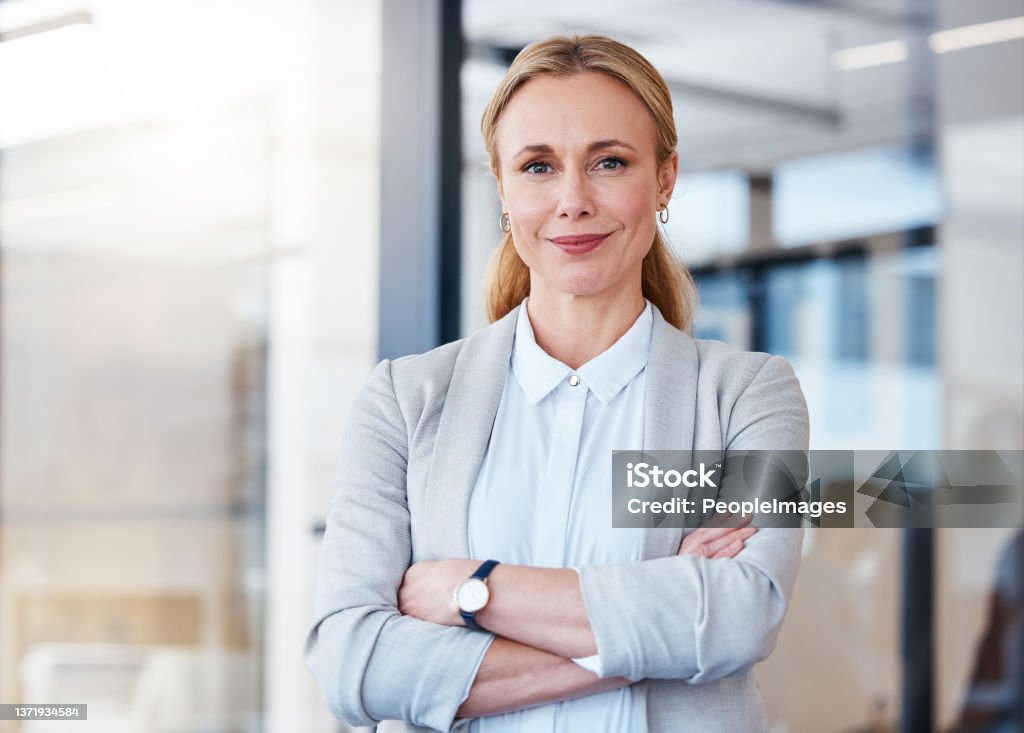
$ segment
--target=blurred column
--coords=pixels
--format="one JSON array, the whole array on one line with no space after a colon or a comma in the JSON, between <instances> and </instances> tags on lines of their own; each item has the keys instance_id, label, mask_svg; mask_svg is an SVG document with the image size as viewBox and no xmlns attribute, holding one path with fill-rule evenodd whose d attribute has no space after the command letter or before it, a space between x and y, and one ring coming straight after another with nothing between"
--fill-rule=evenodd
<instances>
[{"instance_id":1,"label":"blurred column","mask_svg":"<svg viewBox=\"0 0 1024 733\"><path fill-rule=\"evenodd\" d=\"M749 175L749 238L748 251L765 255L778 248L775 238L773 220L773 178L771 172ZM754 264L743 273L751 318L748 343L751 350L762 351L767 349L770 315L767 298L766 269L762 264Z\"/></svg>"},{"instance_id":2,"label":"blurred column","mask_svg":"<svg viewBox=\"0 0 1024 733\"><path fill-rule=\"evenodd\" d=\"M460 74L462 59L461 0L382 0L384 44L382 64L381 228L379 354L383 359L422 352L459 337L461 238L461 134Z\"/></svg>"},{"instance_id":3,"label":"blurred column","mask_svg":"<svg viewBox=\"0 0 1024 733\"><path fill-rule=\"evenodd\" d=\"M749 179L749 250L761 252L777 249L773 223L773 178L771 172L759 174L750 174Z\"/></svg>"},{"instance_id":4,"label":"blurred column","mask_svg":"<svg viewBox=\"0 0 1024 733\"><path fill-rule=\"evenodd\" d=\"M930 528L903 528L902 533L902 562L903 578L901 610L901 655L903 663L900 727L902 733L925 733L934 730L934 702L935 614L934 607L935 543L934 530ZM908 40L908 72L909 88L907 116L910 127L908 134L913 154L929 160L934 154L937 121L935 117L935 99L937 92L934 68L934 56L929 47L930 34L935 26L935 0L909 0L907 6L914 29Z\"/></svg>"}]
</instances>

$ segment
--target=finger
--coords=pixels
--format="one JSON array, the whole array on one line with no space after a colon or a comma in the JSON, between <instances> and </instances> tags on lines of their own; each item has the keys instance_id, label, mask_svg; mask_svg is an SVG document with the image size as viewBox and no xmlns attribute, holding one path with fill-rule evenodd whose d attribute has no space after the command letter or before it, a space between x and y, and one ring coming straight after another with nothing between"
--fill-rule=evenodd
<instances>
[{"instance_id":1,"label":"finger","mask_svg":"<svg viewBox=\"0 0 1024 733\"><path fill-rule=\"evenodd\" d=\"M716 514L713 520L717 520L715 523L720 526L725 526L731 528L736 528L748 525L753 521L753 513L743 514L739 514L727 512L726 513ZM709 522L704 526L709 526L713 522Z\"/></svg>"},{"instance_id":2,"label":"finger","mask_svg":"<svg viewBox=\"0 0 1024 733\"><path fill-rule=\"evenodd\" d=\"M739 527L730 530L721 536L717 537L712 541L708 543L714 551L724 547L738 538L742 540L753 535L758 529L754 527Z\"/></svg>"},{"instance_id":3,"label":"finger","mask_svg":"<svg viewBox=\"0 0 1024 733\"><path fill-rule=\"evenodd\" d=\"M698 528L683 538L677 554L683 554L686 552L695 552L703 545L727 534L734 531L732 528L708 528Z\"/></svg>"},{"instance_id":4,"label":"finger","mask_svg":"<svg viewBox=\"0 0 1024 733\"><path fill-rule=\"evenodd\" d=\"M735 528L749 525L753 519L753 514L737 514L730 512L723 512L714 514L708 521L703 523L703 528L717 528L721 527L728 528Z\"/></svg>"},{"instance_id":5,"label":"finger","mask_svg":"<svg viewBox=\"0 0 1024 733\"><path fill-rule=\"evenodd\" d=\"M756 528L742 528L731 530L729 534L714 541L709 543L708 549L710 554L712 555L722 549L729 546L738 540L742 542L751 536L757 531Z\"/></svg>"},{"instance_id":6,"label":"finger","mask_svg":"<svg viewBox=\"0 0 1024 733\"><path fill-rule=\"evenodd\" d=\"M734 557L740 553L744 546L744 541L738 538L711 556L711 559L729 559Z\"/></svg>"},{"instance_id":7,"label":"finger","mask_svg":"<svg viewBox=\"0 0 1024 733\"><path fill-rule=\"evenodd\" d=\"M738 526L743 527L750 525L754 517L753 513L741 515L734 526Z\"/></svg>"},{"instance_id":8,"label":"finger","mask_svg":"<svg viewBox=\"0 0 1024 733\"><path fill-rule=\"evenodd\" d=\"M714 548L718 548L728 543L731 539L721 542L721 540L725 539L732 533L743 530L748 531L743 528L726 527L720 528L711 528L703 527L695 530L684 538L677 554L681 554L685 551L690 550L695 550L703 545L718 541ZM747 528L755 531L757 528Z\"/></svg>"},{"instance_id":9,"label":"finger","mask_svg":"<svg viewBox=\"0 0 1024 733\"><path fill-rule=\"evenodd\" d=\"M733 531L733 527L719 527L713 528L707 527L703 527L697 529L685 539L693 543L702 544L719 538Z\"/></svg>"},{"instance_id":10,"label":"finger","mask_svg":"<svg viewBox=\"0 0 1024 733\"><path fill-rule=\"evenodd\" d=\"M709 528L722 527L727 526L732 524L731 519L733 515L727 511L723 513L715 513L710 519L703 523L703 526Z\"/></svg>"}]
</instances>

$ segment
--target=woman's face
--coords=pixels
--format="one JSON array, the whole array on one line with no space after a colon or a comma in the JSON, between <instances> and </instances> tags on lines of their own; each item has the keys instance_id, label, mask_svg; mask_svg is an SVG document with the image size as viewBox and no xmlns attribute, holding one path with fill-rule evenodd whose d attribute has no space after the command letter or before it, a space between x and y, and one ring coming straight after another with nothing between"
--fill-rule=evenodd
<instances>
[{"instance_id":1,"label":"woman's face","mask_svg":"<svg viewBox=\"0 0 1024 733\"><path fill-rule=\"evenodd\" d=\"M504 210L509 214L515 248L531 272L531 296L561 293L578 296L615 295L631 289L640 292L642 260L651 247L656 229L656 211L668 204L677 171L677 154L659 167L655 156L656 126L645 104L625 85L602 73L585 72L568 77L542 75L520 86L501 115L496 136L499 164L498 187Z\"/></svg>"}]
</instances>

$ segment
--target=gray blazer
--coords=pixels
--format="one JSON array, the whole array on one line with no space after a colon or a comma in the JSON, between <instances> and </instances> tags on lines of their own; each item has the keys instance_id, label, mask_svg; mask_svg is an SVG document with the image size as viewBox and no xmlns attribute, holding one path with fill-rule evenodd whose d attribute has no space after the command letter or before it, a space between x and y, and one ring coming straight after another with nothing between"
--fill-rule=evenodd
<instances>
[{"instance_id":1,"label":"gray blazer","mask_svg":"<svg viewBox=\"0 0 1024 733\"><path fill-rule=\"evenodd\" d=\"M494 636L462 627L436 625L397 612L397 590L412 561L468 556L467 516L471 490L486 449L508 370L518 309L469 337L422 354L379 363L354 404L324 538L315 597L315 619L305 641L305 660L333 714L353 725L379 725L378 732L460 730L469 720L453 719ZM581 567L581 589L605 675L641 679L630 688L651 733L766 731L765 711L751 668L771 653L792 593L800 561L803 529L760 529L732 561L675 556L686 529L644 529L642 561ZM808 449L808 413L798 380L783 357L734 350L722 342L693 339L667 323L656 308L645 390L644 449Z\"/></svg>"}]
</instances>

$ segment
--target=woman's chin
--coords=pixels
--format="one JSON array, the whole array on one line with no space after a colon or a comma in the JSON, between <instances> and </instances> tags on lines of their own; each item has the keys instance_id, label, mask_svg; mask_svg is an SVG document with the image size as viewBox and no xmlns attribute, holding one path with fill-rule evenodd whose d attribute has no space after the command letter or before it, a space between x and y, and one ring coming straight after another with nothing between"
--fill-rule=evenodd
<instances>
[{"instance_id":1,"label":"woman's chin","mask_svg":"<svg viewBox=\"0 0 1024 733\"><path fill-rule=\"evenodd\" d=\"M591 278L569 278L561 281L556 284L556 290L565 295L569 295L579 297L593 296L610 290L608 282Z\"/></svg>"}]
</instances>

